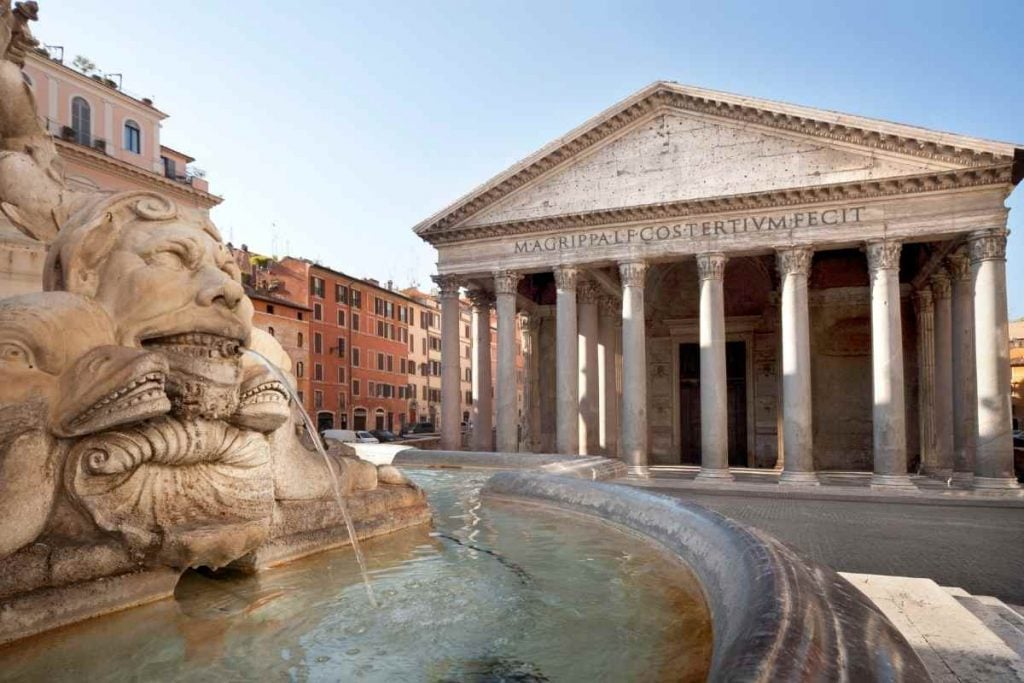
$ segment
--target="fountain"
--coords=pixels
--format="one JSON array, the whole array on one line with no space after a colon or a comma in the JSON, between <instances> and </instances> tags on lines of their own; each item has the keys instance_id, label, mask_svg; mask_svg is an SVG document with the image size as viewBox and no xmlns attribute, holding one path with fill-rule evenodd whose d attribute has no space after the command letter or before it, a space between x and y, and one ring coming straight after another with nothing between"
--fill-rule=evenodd
<instances>
[{"instance_id":1,"label":"fountain","mask_svg":"<svg viewBox=\"0 0 1024 683\"><path fill-rule=\"evenodd\" d=\"M794 680L928 680L923 665L903 638L875 607L831 570L808 563L777 541L702 508L605 481L625 476L622 462L596 457L402 450L394 461L408 473L323 450L308 418L289 409L295 385L288 356L272 336L251 327L253 309L219 233L207 216L153 192L84 193L67 188L53 141L41 126L21 70L38 6L0 0L0 227L48 245L41 292L0 299L0 674L23 679L110 678L112 666L125 678L261 677L543 681L555 679Z\"/></svg>"}]
</instances>

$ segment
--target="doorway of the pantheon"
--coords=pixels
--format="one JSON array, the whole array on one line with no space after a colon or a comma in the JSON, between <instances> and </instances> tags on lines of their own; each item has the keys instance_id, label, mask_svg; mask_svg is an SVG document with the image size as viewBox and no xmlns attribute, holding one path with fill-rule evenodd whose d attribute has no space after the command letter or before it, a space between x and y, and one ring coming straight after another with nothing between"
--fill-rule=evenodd
<instances>
[{"instance_id":1,"label":"doorway of the pantheon","mask_svg":"<svg viewBox=\"0 0 1024 683\"><path fill-rule=\"evenodd\" d=\"M679 351L680 460L682 464L700 465L701 461L700 346L696 343L680 343ZM747 363L747 341L726 341L727 408L728 412L728 460L731 467L744 467L748 466Z\"/></svg>"}]
</instances>

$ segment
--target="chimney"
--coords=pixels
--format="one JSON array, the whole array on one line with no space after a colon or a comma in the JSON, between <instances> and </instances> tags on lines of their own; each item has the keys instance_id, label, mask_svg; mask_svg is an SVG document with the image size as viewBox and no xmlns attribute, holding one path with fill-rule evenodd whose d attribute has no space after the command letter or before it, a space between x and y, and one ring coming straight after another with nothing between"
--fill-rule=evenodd
<instances>
[{"instance_id":1,"label":"chimney","mask_svg":"<svg viewBox=\"0 0 1024 683\"><path fill-rule=\"evenodd\" d=\"M387 282L387 289L391 291L395 290L394 289L393 285L393 281L389 279Z\"/></svg>"}]
</instances>

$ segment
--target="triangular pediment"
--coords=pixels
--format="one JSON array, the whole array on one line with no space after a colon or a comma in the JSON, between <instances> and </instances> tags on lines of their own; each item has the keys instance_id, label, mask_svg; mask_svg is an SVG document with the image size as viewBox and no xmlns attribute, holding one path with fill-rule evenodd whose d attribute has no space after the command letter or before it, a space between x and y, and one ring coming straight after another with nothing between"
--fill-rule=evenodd
<instances>
[{"instance_id":1,"label":"triangular pediment","mask_svg":"<svg viewBox=\"0 0 1024 683\"><path fill-rule=\"evenodd\" d=\"M535 219L561 215L708 198L925 173L934 170L949 170L952 166L923 159L880 154L804 136L776 134L754 127L737 125L720 119L666 109L653 115L579 157L569 161L466 220L464 227Z\"/></svg>"},{"instance_id":2,"label":"triangular pediment","mask_svg":"<svg viewBox=\"0 0 1024 683\"><path fill-rule=\"evenodd\" d=\"M657 82L620 102L490 180L415 227L415 231L429 241L449 239L460 233L465 238L486 227L611 212L638 207L676 206L682 203L827 187L1000 167L1012 165L1015 152L1013 145L827 111L662 82ZM917 184L934 187L939 181L934 175Z\"/></svg>"}]
</instances>

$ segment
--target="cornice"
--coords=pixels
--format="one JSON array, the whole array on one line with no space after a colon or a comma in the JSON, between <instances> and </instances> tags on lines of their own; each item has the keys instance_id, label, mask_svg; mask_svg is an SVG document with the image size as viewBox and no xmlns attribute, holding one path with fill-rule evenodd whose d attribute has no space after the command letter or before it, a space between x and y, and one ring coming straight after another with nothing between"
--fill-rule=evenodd
<instances>
[{"instance_id":1,"label":"cornice","mask_svg":"<svg viewBox=\"0 0 1024 683\"><path fill-rule=\"evenodd\" d=\"M141 180L155 185L157 190L188 198L206 209L219 205L224 199L216 195L198 190L193 187L166 178L160 175L77 144L68 142L55 137L54 141L62 158L73 159L101 170Z\"/></svg>"},{"instance_id":2,"label":"cornice","mask_svg":"<svg viewBox=\"0 0 1024 683\"><path fill-rule=\"evenodd\" d=\"M902 134L803 115L799 113L731 101L709 95L687 93L662 83L647 95L600 120L581 128L518 164L445 210L417 226L415 231L429 241L431 235L457 225L485 207L489 206L571 158L579 155L624 128L660 109L692 112L724 119L740 125L755 125L824 140L853 145L871 150L891 153L969 168L1013 163L1013 156L951 144L958 137L949 135L949 142L925 139L929 132L921 129L922 137L913 135L919 130L901 126ZM822 118L832 113L820 111Z\"/></svg>"},{"instance_id":3,"label":"cornice","mask_svg":"<svg viewBox=\"0 0 1024 683\"><path fill-rule=\"evenodd\" d=\"M778 209L833 202L847 202L940 191L1012 184L1012 163L1002 163L981 168L959 169L905 176L741 194L559 215L527 220L487 224L468 227L459 226L422 234L422 238L435 246L472 239L525 235L532 233L644 221L667 220L707 214L741 211Z\"/></svg>"}]
</instances>

